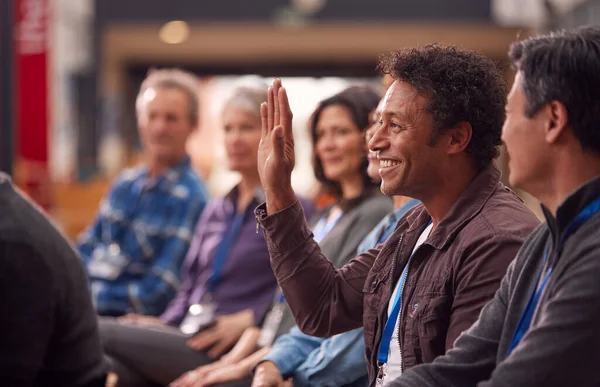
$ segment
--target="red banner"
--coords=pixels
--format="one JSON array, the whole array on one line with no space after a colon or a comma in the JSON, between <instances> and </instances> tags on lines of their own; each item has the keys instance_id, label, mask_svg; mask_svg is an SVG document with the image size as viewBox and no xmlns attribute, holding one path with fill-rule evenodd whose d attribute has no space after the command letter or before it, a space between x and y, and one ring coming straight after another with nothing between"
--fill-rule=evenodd
<instances>
[{"instance_id":1,"label":"red banner","mask_svg":"<svg viewBox=\"0 0 600 387\"><path fill-rule=\"evenodd\" d=\"M49 105L48 100L49 28L50 0L15 0L15 18L16 26L15 31L16 77L16 117L17 153L15 181L35 201L44 208L49 209L51 202L50 193L48 159L49 117Z\"/></svg>"}]
</instances>

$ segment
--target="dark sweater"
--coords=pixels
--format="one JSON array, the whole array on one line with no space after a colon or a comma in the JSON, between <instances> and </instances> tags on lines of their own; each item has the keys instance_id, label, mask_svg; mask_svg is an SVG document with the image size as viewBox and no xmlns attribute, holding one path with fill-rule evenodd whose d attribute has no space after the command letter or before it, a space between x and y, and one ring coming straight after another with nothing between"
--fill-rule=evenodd
<instances>
[{"instance_id":1,"label":"dark sweater","mask_svg":"<svg viewBox=\"0 0 600 387\"><path fill-rule=\"evenodd\" d=\"M33 204L14 189L7 175L0 174L0 379L0 386L7 387L43 386L70 387L104 387L106 370L98 334L97 321L88 288L87 280L80 261L74 250L43 214Z\"/></svg>"},{"instance_id":2,"label":"dark sweater","mask_svg":"<svg viewBox=\"0 0 600 387\"><path fill-rule=\"evenodd\" d=\"M524 245L508 271L495 298L484 307L479 318L471 328L458 338L453 349L432 363L412 368L389 386L397 387L596 387L600 385L600 212L594 215L566 240L561 255L557 253L558 241L562 238L568 224L589 204L600 195L600 176L579 188L566 199L558 209L556 218L544 208L547 222L539 227ZM548 261L553 270L533 317L530 328L508 357L507 351L522 314L534 289L543 265L544 252L547 246L551 246Z\"/></svg>"}]
</instances>

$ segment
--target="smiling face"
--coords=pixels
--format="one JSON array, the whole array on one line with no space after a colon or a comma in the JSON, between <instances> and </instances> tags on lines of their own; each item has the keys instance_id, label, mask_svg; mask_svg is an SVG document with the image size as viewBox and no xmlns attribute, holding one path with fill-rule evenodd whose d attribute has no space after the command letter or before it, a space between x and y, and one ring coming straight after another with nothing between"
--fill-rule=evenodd
<instances>
[{"instance_id":1,"label":"smiling face","mask_svg":"<svg viewBox=\"0 0 600 387\"><path fill-rule=\"evenodd\" d=\"M379 126L380 125L381 115L383 108L385 99L382 99L375 110L370 114L369 121L369 126L366 132L366 144L368 155L368 165L367 172L370 178L375 182L377 182L381 180L379 175L380 163L376 152L370 151L368 148L368 144L370 140Z\"/></svg>"},{"instance_id":2,"label":"smiling face","mask_svg":"<svg viewBox=\"0 0 600 387\"><path fill-rule=\"evenodd\" d=\"M360 175L360 170L365 153L365 142L363 133L356 125L352 119L350 111L345 107L341 105L331 105L326 107L320 112L316 126L316 138L315 151L317 156L321 163L325 177L329 180L334 181L339 183L345 179L352 179Z\"/></svg>"},{"instance_id":3,"label":"smiling face","mask_svg":"<svg viewBox=\"0 0 600 387\"><path fill-rule=\"evenodd\" d=\"M405 82L395 81L386 93L380 124L369 142L369 149L377 153L380 161L381 191L387 195L400 195L418 198L428 195L436 187L436 183L441 178L444 162L448 161L445 151L439 146L432 144L435 132L433 115L427 111L428 99L418 93L414 87Z\"/></svg>"}]
</instances>

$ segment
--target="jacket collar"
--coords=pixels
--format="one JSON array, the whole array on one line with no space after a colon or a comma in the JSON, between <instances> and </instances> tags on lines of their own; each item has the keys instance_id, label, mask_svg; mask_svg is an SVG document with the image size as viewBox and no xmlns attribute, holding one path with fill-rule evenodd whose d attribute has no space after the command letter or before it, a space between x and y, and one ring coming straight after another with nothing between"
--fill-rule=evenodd
<instances>
[{"instance_id":1,"label":"jacket collar","mask_svg":"<svg viewBox=\"0 0 600 387\"><path fill-rule=\"evenodd\" d=\"M502 186L499 180L501 174L499 169L493 163L479 173L454 204L445 218L441 221L428 239L426 243L437 249L442 249L449 244L468 222L470 222L482 209L490 197L499 186ZM424 207L421 211L417 211L407 217L408 227L408 232L416 230L423 230L429 222L431 218Z\"/></svg>"},{"instance_id":2,"label":"jacket collar","mask_svg":"<svg viewBox=\"0 0 600 387\"><path fill-rule=\"evenodd\" d=\"M150 178L148 167L144 166L138 182L138 188L140 192L151 190L155 188L159 188L168 193L181 179L181 176L191 169L191 160L189 156L187 156L178 163L174 165L163 174L155 178Z\"/></svg>"},{"instance_id":3,"label":"jacket collar","mask_svg":"<svg viewBox=\"0 0 600 387\"><path fill-rule=\"evenodd\" d=\"M552 234L554 243L558 242L561 235L565 230L569 223L587 206L600 195L600 175L590 180L582 185L569 195L560 205L557 210L557 214L556 219L552 214L544 205L541 205L543 213L549 228Z\"/></svg>"}]
</instances>

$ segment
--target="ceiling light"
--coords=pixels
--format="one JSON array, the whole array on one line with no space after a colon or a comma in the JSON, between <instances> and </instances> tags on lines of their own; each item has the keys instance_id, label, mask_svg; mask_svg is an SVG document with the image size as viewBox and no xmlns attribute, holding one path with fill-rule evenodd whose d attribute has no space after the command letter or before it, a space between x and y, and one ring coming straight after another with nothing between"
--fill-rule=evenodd
<instances>
[{"instance_id":1,"label":"ceiling light","mask_svg":"<svg viewBox=\"0 0 600 387\"><path fill-rule=\"evenodd\" d=\"M171 21L162 26L159 32L159 38L164 42L168 44L179 44L187 40L190 34L190 29L188 24L184 21Z\"/></svg>"}]
</instances>

